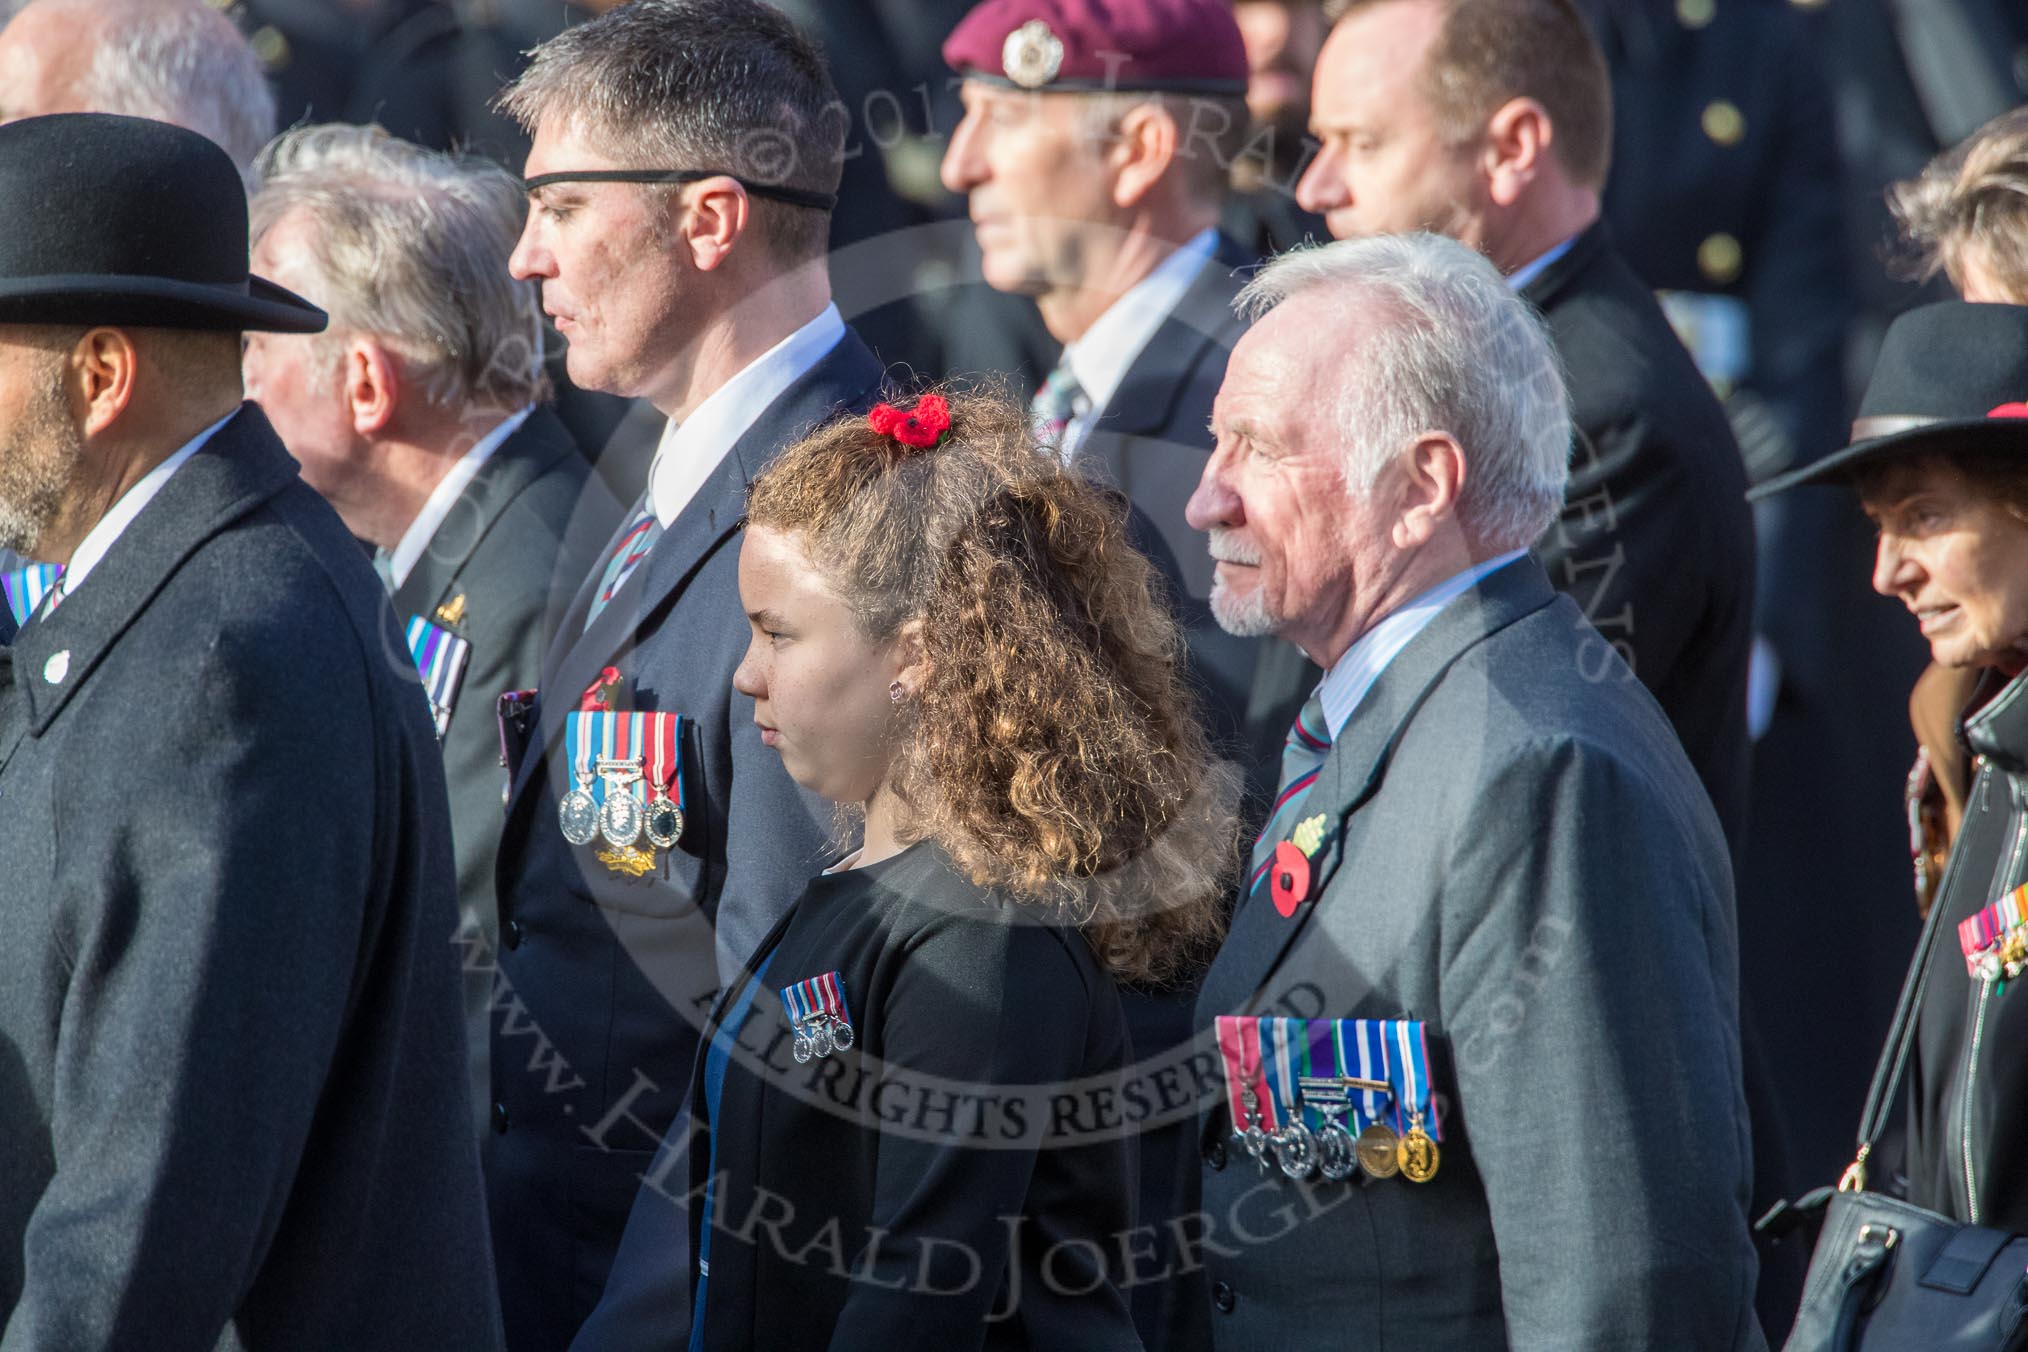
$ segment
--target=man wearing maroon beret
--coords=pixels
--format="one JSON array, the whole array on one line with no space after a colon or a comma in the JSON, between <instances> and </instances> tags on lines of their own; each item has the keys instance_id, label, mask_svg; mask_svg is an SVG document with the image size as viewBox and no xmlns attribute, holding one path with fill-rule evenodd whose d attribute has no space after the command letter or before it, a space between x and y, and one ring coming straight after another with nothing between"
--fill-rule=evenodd
<instances>
[{"instance_id":1,"label":"man wearing maroon beret","mask_svg":"<svg viewBox=\"0 0 2028 1352\"><path fill-rule=\"evenodd\" d=\"M1209 688L1208 717L1220 741L1237 745L1261 642L1224 634L1208 614L1213 562L1183 512L1211 450L1209 411L1242 325L1231 304L1254 258L1217 230L1233 162L1247 150L1249 62L1226 0L986 0L968 13L943 45L944 60L961 75L964 112L941 166L945 186L967 196L988 285L1032 297L1064 353L1033 403L1038 437L1089 473L1120 488L1153 526L1176 561L1170 581L1183 612L1193 666ZM1149 1347L1173 1347L1177 1257L1169 1221L1191 1208L1197 1167L1187 1126L1180 1122L1142 1137L1141 1255L1128 1274L1137 1322ZM1193 996L1186 992L1126 993L1137 1054L1145 1063L1188 1038ZM1277 761L1286 717L1276 714L1269 761ZM1264 789L1271 790L1276 765L1266 764Z\"/></svg>"}]
</instances>

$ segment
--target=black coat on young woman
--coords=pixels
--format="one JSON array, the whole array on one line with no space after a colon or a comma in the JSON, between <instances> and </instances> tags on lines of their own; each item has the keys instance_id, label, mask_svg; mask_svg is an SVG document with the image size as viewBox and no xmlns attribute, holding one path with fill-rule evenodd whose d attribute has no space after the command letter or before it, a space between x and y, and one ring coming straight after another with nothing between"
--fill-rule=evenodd
<instances>
[{"instance_id":1,"label":"black coat on young woman","mask_svg":"<svg viewBox=\"0 0 2028 1352\"><path fill-rule=\"evenodd\" d=\"M872 865L816 877L751 959L761 978L737 1032L715 1122L698 1073L674 1137L646 1171L601 1301L571 1345L573 1352L679 1352L691 1346L707 1180L716 1179L703 1348L1140 1348L1121 1290L1093 1265L1093 1242L1113 1247L1133 1226L1138 1137L1131 1127L1079 1136L1133 1057L1116 987L1080 934L965 881L939 847L927 841ZM853 1027L852 1047L799 1063L781 989L836 971ZM739 982L712 1009L700 1043L709 1048L741 1001Z\"/></svg>"},{"instance_id":2,"label":"black coat on young woman","mask_svg":"<svg viewBox=\"0 0 2028 1352\"><path fill-rule=\"evenodd\" d=\"M714 1121L698 1076L691 1090L692 1137L667 1148L647 1177L611 1287L623 1287L629 1265L657 1260L636 1238L645 1208L672 1214L686 1193L694 1301L707 1185L715 1174L702 1338L703 1348L1139 1348L1123 1295L1107 1278L1093 1240L1131 1229L1136 1145L1131 1131L1080 1133L1052 1111L1062 1095L1105 1090L1132 1058L1117 991L1081 933L969 883L932 841L881 861L813 879L791 913L753 958L760 984L740 1026ZM798 1064L781 989L836 971L855 1033L851 1047ZM680 1326L651 1337L639 1321L624 1335L595 1317L578 1346L686 1346ZM714 1009L703 1038L718 1037L738 988Z\"/></svg>"}]
</instances>

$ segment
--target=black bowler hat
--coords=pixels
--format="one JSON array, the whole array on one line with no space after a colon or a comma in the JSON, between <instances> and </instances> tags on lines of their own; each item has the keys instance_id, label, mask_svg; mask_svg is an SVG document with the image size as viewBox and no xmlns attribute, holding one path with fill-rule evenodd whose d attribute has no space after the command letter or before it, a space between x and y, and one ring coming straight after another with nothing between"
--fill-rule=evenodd
<instances>
[{"instance_id":1,"label":"black bowler hat","mask_svg":"<svg viewBox=\"0 0 2028 1352\"><path fill-rule=\"evenodd\" d=\"M1747 496L1756 500L1798 485L1847 480L1855 471L1892 458L1927 452L2013 452L2028 455L2028 306L1947 301L1916 308L1896 317L1888 328L1847 447L1755 487Z\"/></svg>"},{"instance_id":2,"label":"black bowler hat","mask_svg":"<svg viewBox=\"0 0 2028 1352\"><path fill-rule=\"evenodd\" d=\"M0 126L0 203L6 204L6 222L0 225L0 323L126 326L235 331L320 332L328 321L324 312L283 288L248 273L249 232L245 185L228 154L205 137L167 123L109 114L81 113L33 117Z\"/></svg>"}]
</instances>

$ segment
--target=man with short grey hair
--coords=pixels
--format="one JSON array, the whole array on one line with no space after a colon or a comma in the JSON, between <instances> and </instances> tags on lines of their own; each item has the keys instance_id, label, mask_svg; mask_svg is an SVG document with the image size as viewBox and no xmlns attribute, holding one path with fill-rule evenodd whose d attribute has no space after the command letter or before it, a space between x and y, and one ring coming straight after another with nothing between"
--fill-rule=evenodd
<instances>
[{"instance_id":1,"label":"man with short grey hair","mask_svg":"<svg viewBox=\"0 0 2028 1352\"><path fill-rule=\"evenodd\" d=\"M244 357L247 386L315 487L374 554L438 717L450 793L461 910L458 933L475 1104L489 1104L488 1015L497 938L494 860L500 838L502 782L494 704L501 691L533 688L557 616L619 512L600 486L587 495L588 465L543 398L541 316L536 288L507 275L524 201L519 181L488 161L453 157L392 138L379 129L334 124L293 129L263 152L252 210L255 266L327 310L331 329L316 336L249 334Z\"/></svg>"},{"instance_id":2,"label":"man with short grey hair","mask_svg":"<svg viewBox=\"0 0 2028 1352\"><path fill-rule=\"evenodd\" d=\"M202 134L223 148L244 171L274 132L275 104L259 61L246 39L220 9L201 0L31 0L0 30L0 120L60 112L98 111L167 121Z\"/></svg>"},{"instance_id":3,"label":"man with short grey hair","mask_svg":"<svg viewBox=\"0 0 2028 1352\"><path fill-rule=\"evenodd\" d=\"M1290 731L1274 813L1251 855L1231 929L1196 1006L1200 1036L1216 1043L1227 1087L1201 1135L1207 1331L1187 1345L1711 1349L1760 1349L1747 1214L1750 1161L1738 1041L1735 925L1726 844L1710 804L1660 708L1638 684L1586 681L1577 654L1597 634L1527 552L1562 504L1569 434L1566 396L1546 332L1488 260L1452 240L1420 233L1341 242L1270 262L1241 298L1260 317L1236 347L1213 414L1217 445L1189 510L1218 563L1213 609L1233 629L1288 637L1326 673Z\"/></svg>"},{"instance_id":4,"label":"man with short grey hair","mask_svg":"<svg viewBox=\"0 0 2028 1352\"><path fill-rule=\"evenodd\" d=\"M864 411L877 396L883 369L831 303L827 225L841 177L845 127L823 59L783 13L756 0L632 0L545 43L501 102L533 135L525 170L529 214L511 269L539 283L578 386L647 400L668 419L641 495L586 577L544 662L538 708L504 722L512 785L498 866L503 946L493 1056L494 1117L485 1158L509 1344L515 1351L564 1347L599 1297L642 1175L683 1103L705 1014L825 858L830 812L795 788L730 679L751 631L737 592L737 536L749 481L784 447L843 410ZM627 816L592 825L582 809L596 793L660 810L666 830ZM668 1207L669 1243L685 1244L686 1218Z\"/></svg>"}]
</instances>

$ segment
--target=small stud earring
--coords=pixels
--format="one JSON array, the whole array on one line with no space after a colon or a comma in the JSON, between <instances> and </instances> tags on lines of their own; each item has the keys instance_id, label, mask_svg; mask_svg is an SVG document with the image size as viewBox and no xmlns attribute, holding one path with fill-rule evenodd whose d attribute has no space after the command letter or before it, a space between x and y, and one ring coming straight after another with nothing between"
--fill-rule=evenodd
<instances>
[{"instance_id":1,"label":"small stud earring","mask_svg":"<svg viewBox=\"0 0 2028 1352\"><path fill-rule=\"evenodd\" d=\"M889 693L891 702L900 703L904 696L904 686L897 680L890 684Z\"/></svg>"}]
</instances>

